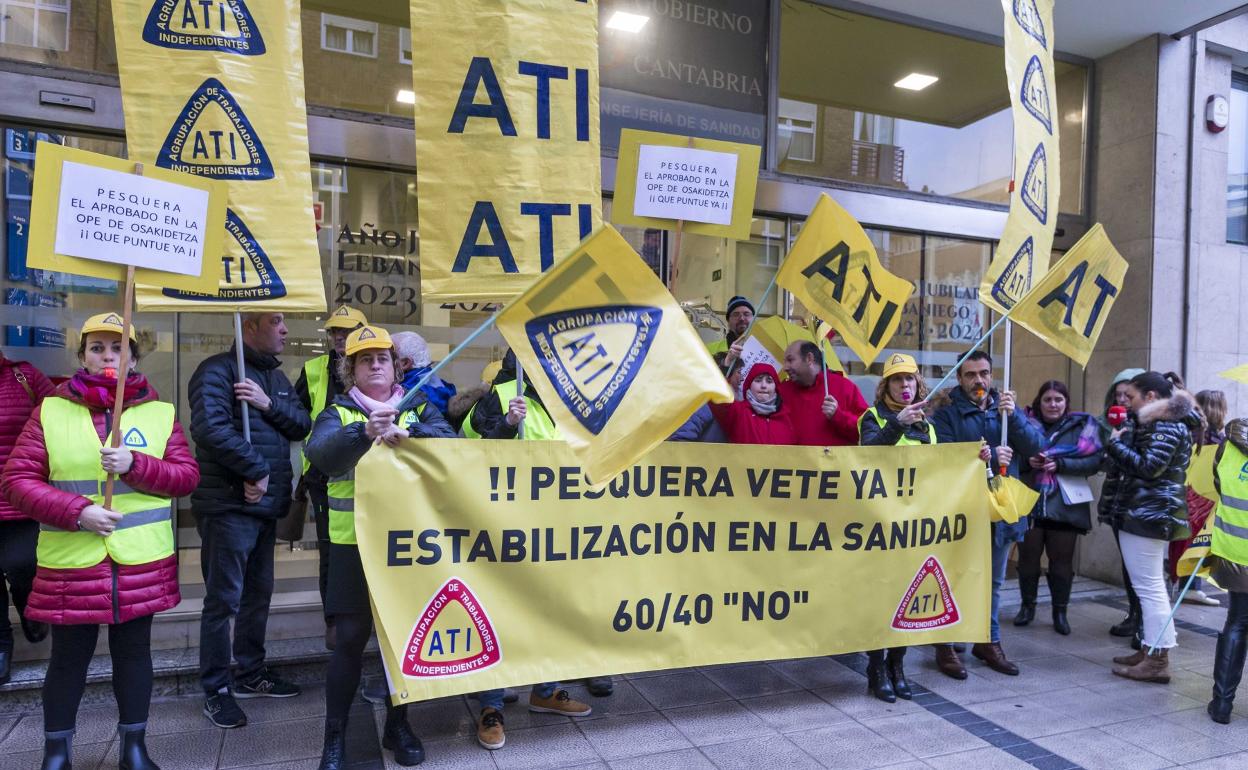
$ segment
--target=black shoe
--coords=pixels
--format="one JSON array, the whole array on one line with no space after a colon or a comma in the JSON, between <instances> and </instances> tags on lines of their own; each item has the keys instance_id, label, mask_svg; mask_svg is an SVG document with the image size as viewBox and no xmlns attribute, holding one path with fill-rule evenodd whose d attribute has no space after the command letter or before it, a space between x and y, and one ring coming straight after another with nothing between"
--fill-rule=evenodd
<instances>
[{"instance_id":1,"label":"black shoe","mask_svg":"<svg viewBox=\"0 0 1248 770\"><path fill-rule=\"evenodd\" d=\"M867 669L868 692L878 699L887 703L894 703L896 699L896 694L885 667L884 650L876 650L868 653L869 662Z\"/></svg>"},{"instance_id":2,"label":"black shoe","mask_svg":"<svg viewBox=\"0 0 1248 770\"><path fill-rule=\"evenodd\" d=\"M72 733L70 736L55 738L45 737L44 755L41 766L41 770L72 770L70 761L71 755Z\"/></svg>"},{"instance_id":3,"label":"black shoe","mask_svg":"<svg viewBox=\"0 0 1248 770\"><path fill-rule=\"evenodd\" d=\"M246 715L237 704L233 696L228 690L223 689L217 693L207 697L203 712L215 726L226 729L230 729L245 726L247 722Z\"/></svg>"},{"instance_id":4,"label":"black shoe","mask_svg":"<svg viewBox=\"0 0 1248 770\"><path fill-rule=\"evenodd\" d=\"M48 635L50 626L46 623L35 621L30 621L23 617L21 619L21 625L24 636L31 644L37 644L43 641Z\"/></svg>"},{"instance_id":5,"label":"black shoe","mask_svg":"<svg viewBox=\"0 0 1248 770\"><path fill-rule=\"evenodd\" d=\"M382 747L393 752L395 763L401 766L414 766L425 760L425 753L421 741L412 731L406 715L406 706L390 706L387 711L387 717L383 733Z\"/></svg>"},{"instance_id":6,"label":"black shoe","mask_svg":"<svg viewBox=\"0 0 1248 770\"><path fill-rule=\"evenodd\" d=\"M0 652L0 685L8 683L11 678L11 663L12 653L9 651Z\"/></svg>"},{"instance_id":7,"label":"black shoe","mask_svg":"<svg viewBox=\"0 0 1248 770\"><path fill-rule=\"evenodd\" d=\"M1054 605L1052 609L1053 627L1058 634L1067 635L1071 635L1071 629L1067 617L1067 606Z\"/></svg>"},{"instance_id":8,"label":"black shoe","mask_svg":"<svg viewBox=\"0 0 1248 770\"><path fill-rule=\"evenodd\" d=\"M585 680L588 692L595 697L607 697L612 695L613 691L613 681L611 676L599 676L597 677L590 677Z\"/></svg>"},{"instance_id":9,"label":"black shoe","mask_svg":"<svg viewBox=\"0 0 1248 770\"><path fill-rule=\"evenodd\" d=\"M886 670L894 692L897 697L909 701L913 696L911 688L906 679L903 664L903 660L906 653L906 648L901 647L889 649L886 661Z\"/></svg>"},{"instance_id":10,"label":"black shoe","mask_svg":"<svg viewBox=\"0 0 1248 770\"><path fill-rule=\"evenodd\" d=\"M1119 623L1111 627L1109 632L1112 636L1121 637L1128 637L1133 636L1139 632L1142 623L1141 616L1134 611L1130 611L1126 617Z\"/></svg>"},{"instance_id":11,"label":"black shoe","mask_svg":"<svg viewBox=\"0 0 1248 770\"><path fill-rule=\"evenodd\" d=\"M1130 644L1133 650L1140 651L1143 645L1142 634L1142 630L1137 630L1132 637Z\"/></svg>"},{"instance_id":12,"label":"black shoe","mask_svg":"<svg viewBox=\"0 0 1248 770\"><path fill-rule=\"evenodd\" d=\"M285 698L301 695L301 689L296 685L273 674L267 668L261 670L257 675L246 681L236 683L234 690L235 697L241 699L262 697Z\"/></svg>"},{"instance_id":13,"label":"black shoe","mask_svg":"<svg viewBox=\"0 0 1248 770\"><path fill-rule=\"evenodd\" d=\"M1215 653L1215 665L1213 675L1212 699L1207 707L1207 712L1214 721L1221 724L1229 724L1235 694L1241 679L1246 657L1248 657L1248 638L1243 633L1224 632L1219 635Z\"/></svg>"},{"instance_id":14,"label":"black shoe","mask_svg":"<svg viewBox=\"0 0 1248 770\"><path fill-rule=\"evenodd\" d=\"M518 702L519 698L517 691L511 688L505 688L504 693L503 702L506 704L513 704Z\"/></svg>"},{"instance_id":15,"label":"black shoe","mask_svg":"<svg viewBox=\"0 0 1248 770\"><path fill-rule=\"evenodd\" d=\"M346 732L346 719L335 720L327 719L325 729L324 741L321 759L318 770L343 770L346 766L345 752Z\"/></svg>"},{"instance_id":16,"label":"black shoe","mask_svg":"<svg viewBox=\"0 0 1248 770\"><path fill-rule=\"evenodd\" d=\"M967 648L965 643L953 643L951 646L954 651L958 653L965 653Z\"/></svg>"},{"instance_id":17,"label":"black shoe","mask_svg":"<svg viewBox=\"0 0 1248 770\"><path fill-rule=\"evenodd\" d=\"M145 744L145 727L129 727L125 725L118 725L120 738L120 749L118 770L160 770L159 766L149 758Z\"/></svg>"},{"instance_id":18,"label":"black shoe","mask_svg":"<svg viewBox=\"0 0 1248 770\"><path fill-rule=\"evenodd\" d=\"M1034 620L1035 614L1035 603L1023 603L1020 608L1013 621L1013 625L1019 627L1027 626Z\"/></svg>"}]
</instances>

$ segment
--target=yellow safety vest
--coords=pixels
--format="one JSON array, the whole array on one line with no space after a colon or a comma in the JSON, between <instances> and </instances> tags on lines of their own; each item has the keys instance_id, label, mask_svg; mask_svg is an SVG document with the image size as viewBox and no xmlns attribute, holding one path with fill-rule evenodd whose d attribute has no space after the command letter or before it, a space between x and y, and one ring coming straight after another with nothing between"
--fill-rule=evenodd
<instances>
[{"instance_id":1,"label":"yellow safety vest","mask_svg":"<svg viewBox=\"0 0 1248 770\"><path fill-rule=\"evenodd\" d=\"M1212 531L1211 553L1241 565L1248 565L1248 457L1233 444L1228 441L1224 446L1222 458L1215 470L1219 482L1220 496L1215 511L1215 519Z\"/></svg>"},{"instance_id":2,"label":"yellow safety vest","mask_svg":"<svg viewBox=\"0 0 1248 770\"><path fill-rule=\"evenodd\" d=\"M726 353L730 347L726 338L722 338L705 344L712 357L716 354L722 352Z\"/></svg>"},{"instance_id":3,"label":"yellow safety vest","mask_svg":"<svg viewBox=\"0 0 1248 770\"><path fill-rule=\"evenodd\" d=\"M328 485L329 517L329 536L332 543L356 546L357 542L354 520L355 475L353 467L344 474L330 478ZM335 404L334 407L337 411L344 428L353 423L367 421L368 416L359 411ZM420 403L415 410L406 410L398 415L395 423L406 430L418 421L427 403Z\"/></svg>"},{"instance_id":4,"label":"yellow safety vest","mask_svg":"<svg viewBox=\"0 0 1248 770\"><path fill-rule=\"evenodd\" d=\"M876 407L872 406L863 413L859 420L859 431L861 436L861 427L862 421L869 415L874 419L880 428L884 428L887 424L887 419L882 417L878 412ZM913 439L905 434L903 425L903 433L901 438L897 441L896 446L920 445L924 443ZM930 443L934 445L937 441L936 433L932 424L929 421L927 424Z\"/></svg>"},{"instance_id":5,"label":"yellow safety vest","mask_svg":"<svg viewBox=\"0 0 1248 770\"><path fill-rule=\"evenodd\" d=\"M323 354L306 362L303 367L310 400L311 411L310 416L314 424L319 413L325 409L327 405L330 379L331 375L329 371L329 354ZM305 450L302 459L302 470L305 475L310 467L310 462L307 458ZM306 440L303 448L306 450Z\"/></svg>"},{"instance_id":6,"label":"yellow safety vest","mask_svg":"<svg viewBox=\"0 0 1248 770\"><path fill-rule=\"evenodd\" d=\"M37 562L40 566L57 569L84 568L99 564L107 556L120 564L135 565L157 561L173 554L172 501L168 498L139 491L116 479L111 509L124 515L111 536L103 537L91 531L72 531L41 525L37 548ZM59 397L44 400L40 417L49 465L49 484L60 490L85 496L94 504L103 505L106 474L102 468L99 450L107 444L100 441L87 407ZM168 403L151 401L125 409L121 416L122 444L132 451L162 458L174 424L174 406Z\"/></svg>"},{"instance_id":7,"label":"yellow safety vest","mask_svg":"<svg viewBox=\"0 0 1248 770\"><path fill-rule=\"evenodd\" d=\"M527 410L524 422L524 440L562 440L562 437L553 421L543 406L532 398L525 396ZM493 390L498 397L501 411L505 415L508 410L509 401L515 396L515 381L494 386ZM472 427L472 418L476 407L475 403L466 416L462 425L462 430L467 438L479 439L483 437Z\"/></svg>"}]
</instances>

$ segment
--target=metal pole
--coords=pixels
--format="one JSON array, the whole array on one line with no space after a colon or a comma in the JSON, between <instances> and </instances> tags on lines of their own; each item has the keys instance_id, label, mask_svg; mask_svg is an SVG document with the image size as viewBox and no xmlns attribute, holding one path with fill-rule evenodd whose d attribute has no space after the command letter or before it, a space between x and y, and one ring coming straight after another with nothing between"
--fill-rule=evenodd
<instances>
[{"instance_id":1,"label":"metal pole","mask_svg":"<svg viewBox=\"0 0 1248 770\"><path fill-rule=\"evenodd\" d=\"M1012 326L1006 322L1005 329L1003 392L1008 391L1010 387L1012 340ZM1008 445L1008 428L1009 416L1002 408L1001 413L1001 429L1000 446ZM1002 477L1007 475L1008 466L1003 464L1000 468Z\"/></svg>"},{"instance_id":2,"label":"metal pole","mask_svg":"<svg viewBox=\"0 0 1248 770\"><path fill-rule=\"evenodd\" d=\"M246 380L244 346L242 334L241 314L235 311L234 315L236 362L238 382L242 383ZM243 437L250 444L251 438L249 419L249 404L243 400L241 406Z\"/></svg>"},{"instance_id":3,"label":"metal pole","mask_svg":"<svg viewBox=\"0 0 1248 770\"><path fill-rule=\"evenodd\" d=\"M935 386L930 389L930 394L936 394L950 378L955 375L959 368L972 353L985 341L990 338L997 328L1006 321L1008 317L1008 313L997 320L980 339L976 341L971 347L942 378Z\"/></svg>"},{"instance_id":4,"label":"metal pole","mask_svg":"<svg viewBox=\"0 0 1248 770\"><path fill-rule=\"evenodd\" d=\"M524 370L522 365L517 356L516 367L516 398L524 398ZM523 440L524 438L524 421L522 420L517 426L517 438Z\"/></svg>"},{"instance_id":5,"label":"metal pole","mask_svg":"<svg viewBox=\"0 0 1248 770\"><path fill-rule=\"evenodd\" d=\"M761 309L765 304L767 300L776 286L779 270L778 268L759 301L755 306L756 309ZM758 313L756 312L746 330L737 338L743 340L749 337L751 331L758 318ZM725 360L725 366L731 363L734 359L730 348L728 355Z\"/></svg>"},{"instance_id":6,"label":"metal pole","mask_svg":"<svg viewBox=\"0 0 1248 770\"><path fill-rule=\"evenodd\" d=\"M1179 595L1176 599L1166 622L1156 637L1150 645L1148 655L1153 655L1166 629L1172 622L1183 599L1196 578L1208 554L1206 552L1198 561Z\"/></svg>"},{"instance_id":7,"label":"metal pole","mask_svg":"<svg viewBox=\"0 0 1248 770\"><path fill-rule=\"evenodd\" d=\"M448 363L465 349L481 335L495 325L501 308L475 330L462 342L458 345L444 358L435 365L403 398L396 408L400 412L410 407L415 398L415 394Z\"/></svg>"}]
</instances>

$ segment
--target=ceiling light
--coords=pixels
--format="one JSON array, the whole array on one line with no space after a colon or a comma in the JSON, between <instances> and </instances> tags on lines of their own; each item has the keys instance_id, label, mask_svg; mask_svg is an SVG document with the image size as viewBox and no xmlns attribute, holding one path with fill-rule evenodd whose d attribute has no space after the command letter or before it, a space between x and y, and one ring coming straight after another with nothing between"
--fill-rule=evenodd
<instances>
[{"instance_id":1,"label":"ceiling light","mask_svg":"<svg viewBox=\"0 0 1248 770\"><path fill-rule=\"evenodd\" d=\"M939 80L939 77L917 73L911 73L893 84L896 87L916 91L921 91Z\"/></svg>"},{"instance_id":2,"label":"ceiling light","mask_svg":"<svg viewBox=\"0 0 1248 770\"><path fill-rule=\"evenodd\" d=\"M648 16L641 15L622 11L615 11L605 25L607 28L620 30L625 32L636 33L640 31L649 20Z\"/></svg>"},{"instance_id":3,"label":"ceiling light","mask_svg":"<svg viewBox=\"0 0 1248 770\"><path fill-rule=\"evenodd\" d=\"M405 104L415 104L415 95L413 90L400 89L396 95L396 101Z\"/></svg>"}]
</instances>

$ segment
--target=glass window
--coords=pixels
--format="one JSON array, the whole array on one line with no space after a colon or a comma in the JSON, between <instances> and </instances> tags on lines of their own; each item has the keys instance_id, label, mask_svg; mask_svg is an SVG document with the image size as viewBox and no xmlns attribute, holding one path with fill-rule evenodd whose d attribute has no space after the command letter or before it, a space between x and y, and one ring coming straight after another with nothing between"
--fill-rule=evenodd
<instances>
[{"instance_id":1,"label":"glass window","mask_svg":"<svg viewBox=\"0 0 1248 770\"><path fill-rule=\"evenodd\" d=\"M302 19L306 98L309 105L409 117L413 116L414 96L411 63L411 35L406 23L379 6L361 3L350 5L340 0L303 1ZM324 7L353 14L349 16L319 11Z\"/></svg>"},{"instance_id":2,"label":"glass window","mask_svg":"<svg viewBox=\"0 0 1248 770\"><path fill-rule=\"evenodd\" d=\"M672 293L679 302L706 306L722 319L729 300L736 295L746 296L754 303L761 297L787 251L786 244L786 220L756 215L752 221L750 239L743 241L685 233L680 239L679 249L668 268L675 273L671 283ZM779 292L777 288L766 304L756 308L760 315L774 315L780 312ZM669 254L676 250L674 233L668 232ZM722 336L724 330L718 329L709 337Z\"/></svg>"},{"instance_id":3,"label":"glass window","mask_svg":"<svg viewBox=\"0 0 1248 770\"><path fill-rule=\"evenodd\" d=\"M377 54L378 24L374 22L330 14L321 13L321 48L325 50L375 58Z\"/></svg>"},{"instance_id":4,"label":"glass window","mask_svg":"<svg viewBox=\"0 0 1248 770\"><path fill-rule=\"evenodd\" d=\"M788 0L782 4L777 151L779 170L796 175L834 179L939 195L1006 204L1012 165L1012 122L1001 47L862 15L803 0ZM1083 127L1087 68L1066 62L1056 62L1056 119L1060 122L1061 182L1060 211L1070 213L1081 212L1084 158ZM937 78L921 90L904 89L893 84L913 73ZM811 138L802 134L807 127L815 133Z\"/></svg>"},{"instance_id":5,"label":"glass window","mask_svg":"<svg viewBox=\"0 0 1248 770\"><path fill-rule=\"evenodd\" d=\"M411 31L408 27L399 29L399 62L410 65L412 62L412 54Z\"/></svg>"},{"instance_id":6,"label":"glass window","mask_svg":"<svg viewBox=\"0 0 1248 770\"><path fill-rule=\"evenodd\" d=\"M1227 235L1227 242L1248 243L1248 74L1233 73L1230 97L1230 110L1228 134Z\"/></svg>"},{"instance_id":7,"label":"glass window","mask_svg":"<svg viewBox=\"0 0 1248 770\"><path fill-rule=\"evenodd\" d=\"M65 51L68 47L68 33L70 10L70 0L1 0L0 5L0 43L48 49L54 51Z\"/></svg>"}]
</instances>

